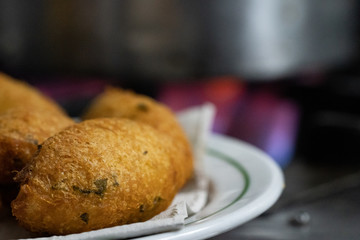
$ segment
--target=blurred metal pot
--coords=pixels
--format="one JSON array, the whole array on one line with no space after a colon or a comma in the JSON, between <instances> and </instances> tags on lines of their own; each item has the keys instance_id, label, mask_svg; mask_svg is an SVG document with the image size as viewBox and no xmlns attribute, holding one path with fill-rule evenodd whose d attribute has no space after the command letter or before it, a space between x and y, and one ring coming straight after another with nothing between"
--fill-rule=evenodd
<instances>
[{"instance_id":1,"label":"blurred metal pot","mask_svg":"<svg viewBox=\"0 0 360 240\"><path fill-rule=\"evenodd\" d=\"M0 66L3 70L60 73L84 73L89 74L124 75L143 78L169 79L208 75L231 74L253 79L271 79L296 73L310 67L326 68L342 62L350 57L355 46L354 29L356 13L356 1L350 0L207 0L124 0L120 1L114 0L74 0L70 1L58 0L47 1L7 0L0 0Z\"/></svg>"}]
</instances>

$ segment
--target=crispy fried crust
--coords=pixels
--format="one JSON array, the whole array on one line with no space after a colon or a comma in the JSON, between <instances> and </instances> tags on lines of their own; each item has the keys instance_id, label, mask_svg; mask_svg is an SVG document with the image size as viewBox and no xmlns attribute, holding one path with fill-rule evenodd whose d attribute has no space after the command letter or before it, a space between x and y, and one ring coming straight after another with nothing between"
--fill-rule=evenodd
<instances>
[{"instance_id":1,"label":"crispy fried crust","mask_svg":"<svg viewBox=\"0 0 360 240\"><path fill-rule=\"evenodd\" d=\"M54 101L44 95L36 89L28 84L24 82L15 79L11 77L0 72L0 114L11 108L22 106L30 110L43 109L49 111L64 112Z\"/></svg>"},{"instance_id":2,"label":"crispy fried crust","mask_svg":"<svg viewBox=\"0 0 360 240\"><path fill-rule=\"evenodd\" d=\"M17 180L22 182L20 193L12 203L13 213L22 225L31 231L55 234L65 234L81 232L96 229L146 220L164 210L168 207L180 186L177 182L177 163L189 157L187 152L174 143L172 138L145 124L127 119L106 118L85 121L67 128L44 142L40 151L31 163L17 175Z\"/></svg>"},{"instance_id":3,"label":"crispy fried crust","mask_svg":"<svg viewBox=\"0 0 360 240\"><path fill-rule=\"evenodd\" d=\"M16 171L21 170L31 159L41 145L40 145L44 140L74 123L69 117L59 112L50 112L42 110L30 110L26 108L12 108L0 115L0 183L11 183Z\"/></svg>"},{"instance_id":4,"label":"crispy fried crust","mask_svg":"<svg viewBox=\"0 0 360 240\"><path fill-rule=\"evenodd\" d=\"M172 111L166 106L147 96L135 93L131 91L113 87L107 87L107 89L91 103L83 117L84 119L88 119L108 117L126 118L145 123L170 136L174 139L174 144L176 144L178 148L185 152L188 157L181 160L184 162L175 162L177 170L179 169L176 183L181 186L191 177L193 164L192 151L190 144L183 130Z\"/></svg>"},{"instance_id":5,"label":"crispy fried crust","mask_svg":"<svg viewBox=\"0 0 360 240\"><path fill-rule=\"evenodd\" d=\"M147 96L135 93L129 90L124 90L120 88L111 87L107 87L105 91L96 98L91 104L83 116L84 119L88 119L110 117L120 117L135 120L146 123L167 134L177 137L180 135L179 131L180 127L172 111L166 106Z\"/></svg>"}]
</instances>

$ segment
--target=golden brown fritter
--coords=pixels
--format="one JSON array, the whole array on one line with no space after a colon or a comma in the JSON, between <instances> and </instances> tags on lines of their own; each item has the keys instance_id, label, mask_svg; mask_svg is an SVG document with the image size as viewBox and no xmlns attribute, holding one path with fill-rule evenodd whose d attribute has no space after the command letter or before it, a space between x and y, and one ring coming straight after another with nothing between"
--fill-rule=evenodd
<instances>
[{"instance_id":1,"label":"golden brown fritter","mask_svg":"<svg viewBox=\"0 0 360 240\"><path fill-rule=\"evenodd\" d=\"M12 210L14 215L24 227L31 231L55 234L69 234L118 225L147 220L168 207L179 188L176 177L177 171L175 161L183 161L188 155L174 143L170 136L163 134L149 125L127 119L115 118L104 118L85 121L67 128L44 142L41 149L32 162L17 175L17 180L22 182L18 197L12 203Z\"/></svg>"},{"instance_id":2,"label":"golden brown fritter","mask_svg":"<svg viewBox=\"0 0 360 240\"><path fill-rule=\"evenodd\" d=\"M105 91L92 102L83 117L84 119L88 119L108 117L116 117L127 118L148 124L162 132L171 136L179 149L186 152L189 157L182 160L186 162L175 162L177 169L179 169L177 177L178 178L177 183L182 186L185 182L185 181L191 177L192 171L191 172L193 162L191 146L182 128L178 122L175 115L168 107L163 104L158 102L151 98L131 91L113 87L108 87Z\"/></svg>"},{"instance_id":3,"label":"golden brown fritter","mask_svg":"<svg viewBox=\"0 0 360 240\"><path fill-rule=\"evenodd\" d=\"M84 119L88 119L110 117L121 117L139 121L146 123L163 132L178 137L177 129L181 129L173 112L166 106L147 96L135 93L131 91L113 87L107 87L105 91L92 102L83 117Z\"/></svg>"},{"instance_id":4,"label":"golden brown fritter","mask_svg":"<svg viewBox=\"0 0 360 240\"><path fill-rule=\"evenodd\" d=\"M33 87L26 83L15 79L11 77L0 72L0 114L9 109L16 107L24 107L30 110L43 109L48 111L63 112L63 110L52 100L44 95L39 91Z\"/></svg>"},{"instance_id":5,"label":"golden brown fritter","mask_svg":"<svg viewBox=\"0 0 360 240\"><path fill-rule=\"evenodd\" d=\"M14 172L22 169L31 159L41 145L40 144L49 137L74 123L69 117L59 112L50 112L43 110L34 109L30 110L26 108L12 108L0 115L0 182L1 184L13 182Z\"/></svg>"}]
</instances>

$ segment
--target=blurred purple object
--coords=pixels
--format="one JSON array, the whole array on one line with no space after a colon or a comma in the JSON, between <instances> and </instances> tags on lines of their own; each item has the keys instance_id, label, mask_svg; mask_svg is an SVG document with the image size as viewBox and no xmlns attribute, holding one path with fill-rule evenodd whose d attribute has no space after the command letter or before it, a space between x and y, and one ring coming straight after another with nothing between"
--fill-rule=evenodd
<instances>
[{"instance_id":1,"label":"blurred purple object","mask_svg":"<svg viewBox=\"0 0 360 240\"><path fill-rule=\"evenodd\" d=\"M40 81L38 84L34 84L38 89L47 95L59 101L64 101L64 100L68 101L76 99L80 99L87 98L95 96L103 91L108 82L109 81L103 80L105 79L89 78L62 77L57 78L53 78Z\"/></svg>"},{"instance_id":2,"label":"blurred purple object","mask_svg":"<svg viewBox=\"0 0 360 240\"><path fill-rule=\"evenodd\" d=\"M283 167L287 165L290 162L293 155L296 142L299 114L296 104L287 99L283 99L270 92L260 90L259 92L255 92L247 97L247 99L234 117L231 125L230 125L226 134L241 139L254 145L262 149L272 157Z\"/></svg>"},{"instance_id":3,"label":"blurred purple object","mask_svg":"<svg viewBox=\"0 0 360 240\"><path fill-rule=\"evenodd\" d=\"M199 105L207 102L211 102L216 106L217 110L216 118L214 124L213 131L221 133L225 133L227 130L238 107L241 103L245 93L244 84L236 78L230 77L222 77L218 78L208 79L208 81L200 81L193 83L173 83L165 84L161 89L158 97L159 101L163 102L169 106L175 111L183 109L190 106Z\"/></svg>"},{"instance_id":4,"label":"blurred purple object","mask_svg":"<svg viewBox=\"0 0 360 240\"><path fill-rule=\"evenodd\" d=\"M201 104L207 102L211 102L216 106L217 111L214 123L213 131L234 137L245 141L258 147L270 155L280 166L284 167L291 161L294 152L298 125L299 111L297 105L288 99L281 98L271 91L259 90L248 91L245 84L235 78L229 77L222 77L194 83L172 83L165 85L160 89L158 99L166 104L175 111L188 107Z\"/></svg>"},{"instance_id":5,"label":"blurred purple object","mask_svg":"<svg viewBox=\"0 0 360 240\"><path fill-rule=\"evenodd\" d=\"M78 118L84 111L88 106L90 101L104 90L105 86L112 83L111 79L94 78L84 77L70 77L72 76L65 77L55 76L47 77L41 76L43 77L38 77L26 78L28 81L46 95L52 98L60 104L67 112L70 116Z\"/></svg>"}]
</instances>

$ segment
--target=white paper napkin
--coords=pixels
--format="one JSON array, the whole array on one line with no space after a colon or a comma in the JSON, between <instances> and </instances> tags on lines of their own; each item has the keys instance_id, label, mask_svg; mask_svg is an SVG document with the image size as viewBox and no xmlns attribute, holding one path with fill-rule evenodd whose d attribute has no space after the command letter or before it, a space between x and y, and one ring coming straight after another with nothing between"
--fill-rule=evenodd
<instances>
[{"instance_id":1,"label":"white paper napkin","mask_svg":"<svg viewBox=\"0 0 360 240\"><path fill-rule=\"evenodd\" d=\"M76 234L61 236L55 236L35 239L47 240L54 239L65 240L98 239L122 239L148 235L162 232L178 230L184 227L185 219L190 216L200 211L206 204L208 197L208 190L209 182L202 170L202 162L205 152L205 142L211 131L212 126L215 113L215 106L209 103L203 105L190 108L180 112L177 115L179 122L183 127L193 147L195 162L195 172L194 176L176 196L169 208L151 219L145 222L136 223L108 228Z\"/></svg>"}]
</instances>

